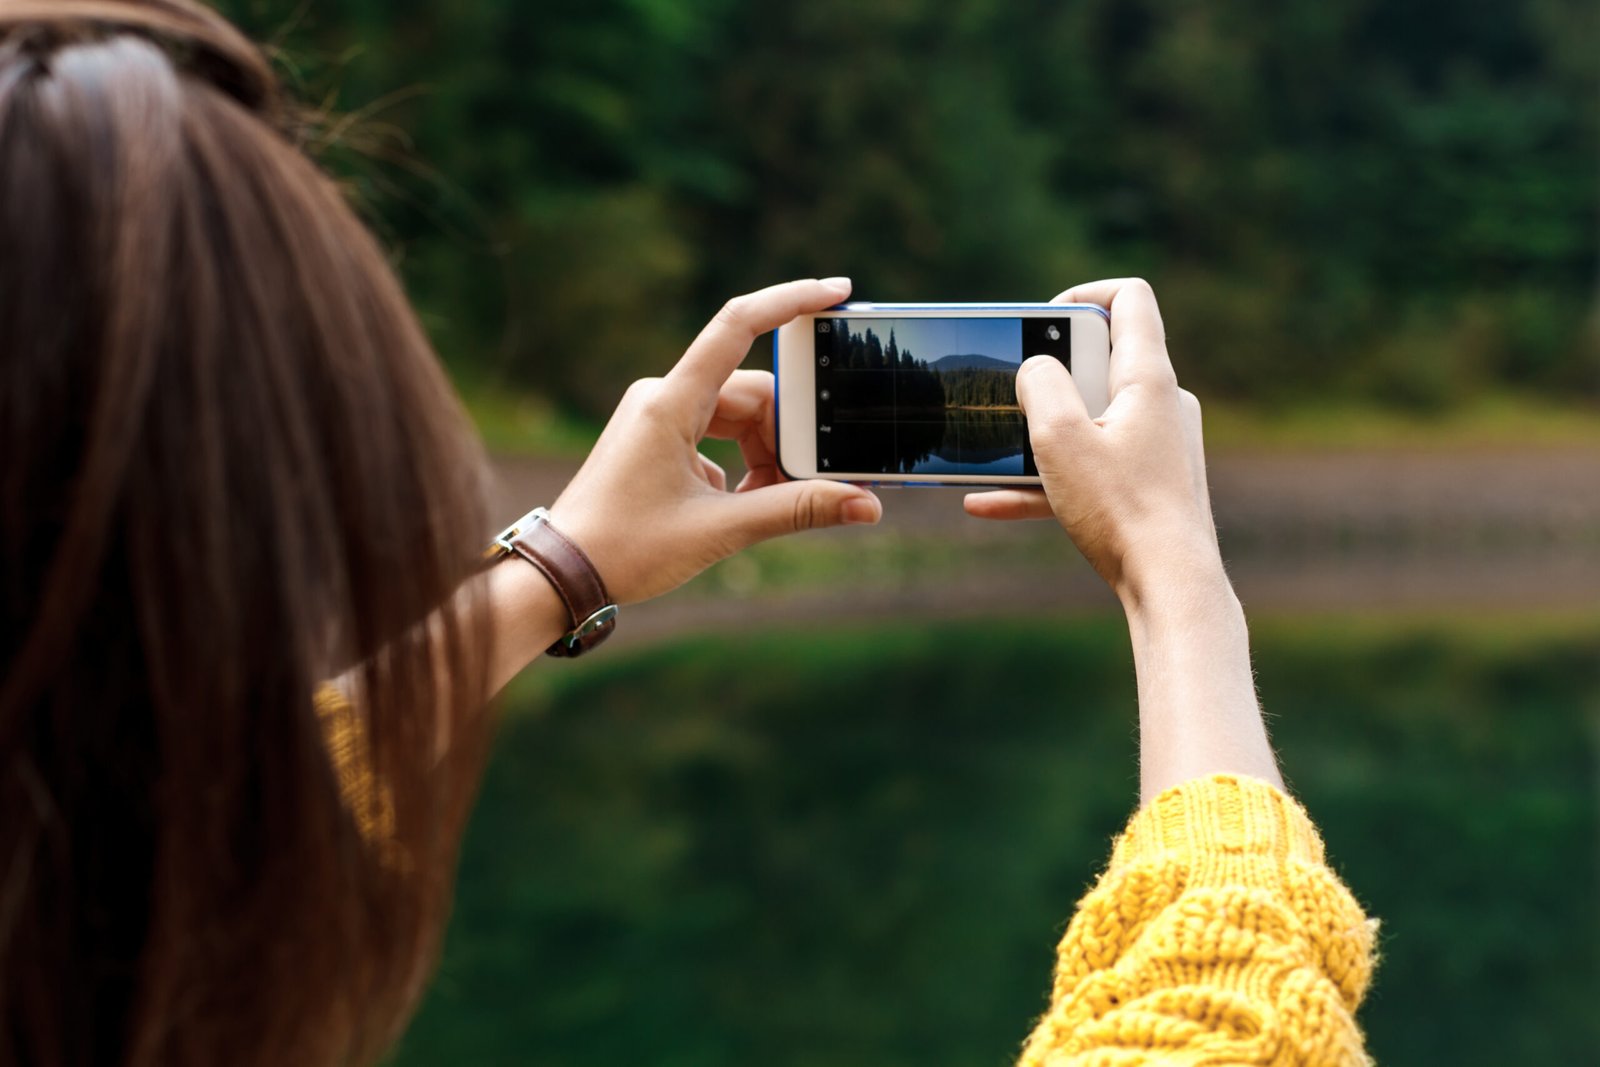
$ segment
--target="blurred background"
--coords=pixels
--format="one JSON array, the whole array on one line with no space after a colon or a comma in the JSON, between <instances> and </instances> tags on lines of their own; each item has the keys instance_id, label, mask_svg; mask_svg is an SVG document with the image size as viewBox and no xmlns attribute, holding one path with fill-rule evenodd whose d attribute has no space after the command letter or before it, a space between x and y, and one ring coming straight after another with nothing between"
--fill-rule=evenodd
<instances>
[{"instance_id":1,"label":"blurred background","mask_svg":"<svg viewBox=\"0 0 1600 1067\"><path fill-rule=\"evenodd\" d=\"M225 0L224 9L272 47L303 100L334 115L307 136L383 238L496 458L506 520L555 495L630 379L661 372L727 296L793 276L850 274L863 300L1042 300L1077 280L1140 273L1160 295L1179 376L1204 402L1221 540L1253 623L1260 685L1289 780L1323 827L1337 867L1383 925L1383 962L1363 1017L1382 1064L1600 1063L1600 201L1600 7L1589 1L1186 0L814 0L800 5L731 0ZM629 612L603 656L530 670L507 699L495 758L468 838L444 965L397 1063L861 1067L1007 1065L1045 1002L1055 940L1136 799L1132 662L1116 607L1053 527L987 527L962 517L958 493L887 491L885 524L762 547L660 602Z\"/></svg>"}]
</instances>

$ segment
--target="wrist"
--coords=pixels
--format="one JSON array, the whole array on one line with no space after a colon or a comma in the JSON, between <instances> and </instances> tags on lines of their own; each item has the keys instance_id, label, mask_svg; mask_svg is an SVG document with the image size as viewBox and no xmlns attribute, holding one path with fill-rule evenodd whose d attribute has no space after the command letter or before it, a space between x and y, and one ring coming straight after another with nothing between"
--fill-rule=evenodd
<instances>
[{"instance_id":1,"label":"wrist","mask_svg":"<svg viewBox=\"0 0 1600 1067\"><path fill-rule=\"evenodd\" d=\"M1214 659L1220 665L1234 660L1248 662L1248 630L1242 606L1220 566L1213 575L1191 574L1122 599L1136 658L1193 655Z\"/></svg>"},{"instance_id":2,"label":"wrist","mask_svg":"<svg viewBox=\"0 0 1600 1067\"><path fill-rule=\"evenodd\" d=\"M1163 547L1158 559L1139 563L1126 561L1112 588L1130 619L1155 616L1167 617L1198 613L1210 614L1219 608L1237 607L1238 602L1214 540L1203 543L1184 545L1170 544Z\"/></svg>"},{"instance_id":3,"label":"wrist","mask_svg":"<svg viewBox=\"0 0 1600 1067\"><path fill-rule=\"evenodd\" d=\"M489 569L488 588L495 615L497 639L501 644L523 650L529 659L559 638L571 625L569 612L564 600L546 575L521 561L513 559Z\"/></svg>"},{"instance_id":4,"label":"wrist","mask_svg":"<svg viewBox=\"0 0 1600 1067\"><path fill-rule=\"evenodd\" d=\"M550 655L573 658L600 644L614 631L617 606L593 562L580 546L552 524L549 511L541 507L529 512L496 537L490 550L492 558L519 557L544 578L561 602L566 614L566 624L560 638L546 648Z\"/></svg>"}]
</instances>

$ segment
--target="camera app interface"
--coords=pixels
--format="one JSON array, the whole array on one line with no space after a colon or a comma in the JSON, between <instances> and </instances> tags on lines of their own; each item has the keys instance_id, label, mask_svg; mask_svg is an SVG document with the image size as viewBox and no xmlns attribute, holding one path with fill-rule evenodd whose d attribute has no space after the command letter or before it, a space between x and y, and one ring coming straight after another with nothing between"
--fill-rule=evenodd
<instances>
[{"instance_id":1,"label":"camera app interface","mask_svg":"<svg viewBox=\"0 0 1600 1067\"><path fill-rule=\"evenodd\" d=\"M1015 387L1015 373L1026 357L1052 355L1070 368L1071 322L1063 318L837 318L816 320L817 458L819 471L853 474L946 475L1037 475Z\"/></svg>"}]
</instances>

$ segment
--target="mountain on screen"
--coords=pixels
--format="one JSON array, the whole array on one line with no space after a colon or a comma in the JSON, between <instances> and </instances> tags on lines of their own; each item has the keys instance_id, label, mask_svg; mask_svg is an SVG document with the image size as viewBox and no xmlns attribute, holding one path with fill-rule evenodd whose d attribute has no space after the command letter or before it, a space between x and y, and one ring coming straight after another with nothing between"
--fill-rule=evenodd
<instances>
[{"instance_id":1,"label":"mountain on screen","mask_svg":"<svg viewBox=\"0 0 1600 1067\"><path fill-rule=\"evenodd\" d=\"M937 372L945 372L961 370L989 370L1015 372L1018 364L979 354L951 354L929 363L930 369Z\"/></svg>"}]
</instances>

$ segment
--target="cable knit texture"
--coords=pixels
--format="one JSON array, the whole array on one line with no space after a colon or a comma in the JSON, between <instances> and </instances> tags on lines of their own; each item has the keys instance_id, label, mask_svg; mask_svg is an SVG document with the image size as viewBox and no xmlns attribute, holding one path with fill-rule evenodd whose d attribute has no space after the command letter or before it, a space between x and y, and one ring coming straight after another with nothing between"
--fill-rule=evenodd
<instances>
[{"instance_id":1,"label":"cable knit texture","mask_svg":"<svg viewBox=\"0 0 1600 1067\"><path fill-rule=\"evenodd\" d=\"M366 840L381 848L393 843L395 832L395 811L391 791L373 774L369 735L365 722L345 695L334 684L325 684L314 694L314 706L345 807Z\"/></svg>"},{"instance_id":2,"label":"cable knit texture","mask_svg":"<svg viewBox=\"0 0 1600 1067\"><path fill-rule=\"evenodd\" d=\"M1324 861L1323 843L1302 807L1265 782L1239 776L1215 776L1171 788L1135 815L1115 845L1109 867L1082 901L1060 944L1050 1007L1026 1044L1018 1067L1103 1067L1233 1065L1327 1067L1371 1064L1353 1015L1371 979L1376 928Z\"/></svg>"}]
</instances>

